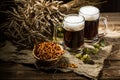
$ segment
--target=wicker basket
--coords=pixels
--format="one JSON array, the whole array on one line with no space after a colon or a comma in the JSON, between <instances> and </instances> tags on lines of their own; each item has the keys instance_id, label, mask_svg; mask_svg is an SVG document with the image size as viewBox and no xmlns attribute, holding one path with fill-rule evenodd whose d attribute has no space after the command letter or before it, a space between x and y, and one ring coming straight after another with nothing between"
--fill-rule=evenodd
<instances>
[{"instance_id":1,"label":"wicker basket","mask_svg":"<svg viewBox=\"0 0 120 80\"><path fill-rule=\"evenodd\" d=\"M61 59L62 55L63 54L58 55L58 57L57 58L44 60L40 59L38 56L37 57L35 53L36 47L35 46L37 45L35 45L32 53L33 53L34 58L37 60L37 63L38 61L41 66L50 66L54 65ZM62 49L62 46L61 47Z\"/></svg>"}]
</instances>

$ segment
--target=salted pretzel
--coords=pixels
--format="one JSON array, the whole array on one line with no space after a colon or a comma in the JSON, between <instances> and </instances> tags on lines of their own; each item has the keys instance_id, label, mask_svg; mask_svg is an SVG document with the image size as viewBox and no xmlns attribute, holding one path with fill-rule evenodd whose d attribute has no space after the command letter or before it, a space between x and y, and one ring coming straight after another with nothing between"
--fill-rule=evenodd
<instances>
[{"instance_id":1,"label":"salted pretzel","mask_svg":"<svg viewBox=\"0 0 120 80\"><path fill-rule=\"evenodd\" d=\"M46 60L59 58L63 53L64 55L64 51L62 47L62 46L59 45L59 44L52 42L44 42L42 43L41 43L35 46L35 51L34 52L37 57L41 60Z\"/></svg>"}]
</instances>

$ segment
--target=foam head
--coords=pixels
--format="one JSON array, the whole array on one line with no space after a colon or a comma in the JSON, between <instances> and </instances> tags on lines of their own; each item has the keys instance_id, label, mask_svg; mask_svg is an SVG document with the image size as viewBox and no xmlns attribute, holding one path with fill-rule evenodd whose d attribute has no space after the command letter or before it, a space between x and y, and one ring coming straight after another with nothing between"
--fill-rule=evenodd
<instances>
[{"instance_id":1,"label":"foam head","mask_svg":"<svg viewBox=\"0 0 120 80\"><path fill-rule=\"evenodd\" d=\"M72 31L78 31L83 29L84 27L84 21L85 23L84 18L83 16L75 15L76 14L72 15L73 14L66 16L64 19L63 23L63 27L65 30Z\"/></svg>"},{"instance_id":2,"label":"foam head","mask_svg":"<svg viewBox=\"0 0 120 80\"><path fill-rule=\"evenodd\" d=\"M85 17L85 20L89 21L98 19L99 17L99 9L93 6L83 6L85 7L81 7L79 11L79 15L81 15Z\"/></svg>"}]
</instances>

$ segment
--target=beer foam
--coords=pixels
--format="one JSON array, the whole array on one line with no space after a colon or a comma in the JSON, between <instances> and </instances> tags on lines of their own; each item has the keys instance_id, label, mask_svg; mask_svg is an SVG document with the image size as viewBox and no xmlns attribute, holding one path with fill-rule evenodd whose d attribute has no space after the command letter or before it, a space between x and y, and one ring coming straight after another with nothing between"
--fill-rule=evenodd
<instances>
[{"instance_id":1,"label":"beer foam","mask_svg":"<svg viewBox=\"0 0 120 80\"><path fill-rule=\"evenodd\" d=\"M93 6L85 6L81 8L80 7L79 14L80 15L81 15L85 17L85 20L89 21L98 19L99 17L99 9Z\"/></svg>"},{"instance_id":2,"label":"beer foam","mask_svg":"<svg viewBox=\"0 0 120 80\"><path fill-rule=\"evenodd\" d=\"M69 31L78 31L83 29L84 27L84 17L77 15L72 15L65 17L63 23L63 28Z\"/></svg>"}]
</instances>

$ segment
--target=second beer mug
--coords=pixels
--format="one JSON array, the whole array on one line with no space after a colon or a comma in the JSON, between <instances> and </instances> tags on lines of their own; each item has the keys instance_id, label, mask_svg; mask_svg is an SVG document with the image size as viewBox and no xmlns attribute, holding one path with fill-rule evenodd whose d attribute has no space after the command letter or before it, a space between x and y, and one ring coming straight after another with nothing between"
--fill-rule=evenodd
<instances>
[{"instance_id":1,"label":"second beer mug","mask_svg":"<svg viewBox=\"0 0 120 80\"><path fill-rule=\"evenodd\" d=\"M100 13L99 9L93 6L83 6L85 7L81 7L79 11L79 15L81 15L85 17L85 25L84 32L85 42L91 42L98 41L100 36L100 35L104 35L107 27L107 19L104 17L100 17ZM99 30L99 27L100 29L99 24L101 20L103 21L104 25L104 29L103 29L101 34Z\"/></svg>"},{"instance_id":2,"label":"second beer mug","mask_svg":"<svg viewBox=\"0 0 120 80\"><path fill-rule=\"evenodd\" d=\"M64 36L64 40L65 48L70 51L76 51L81 50L82 47L84 43L84 23L85 21L83 16L80 16L76 14L70 14L68 15L64 18L63 23Z\"/></svg>"}]
</instances>

